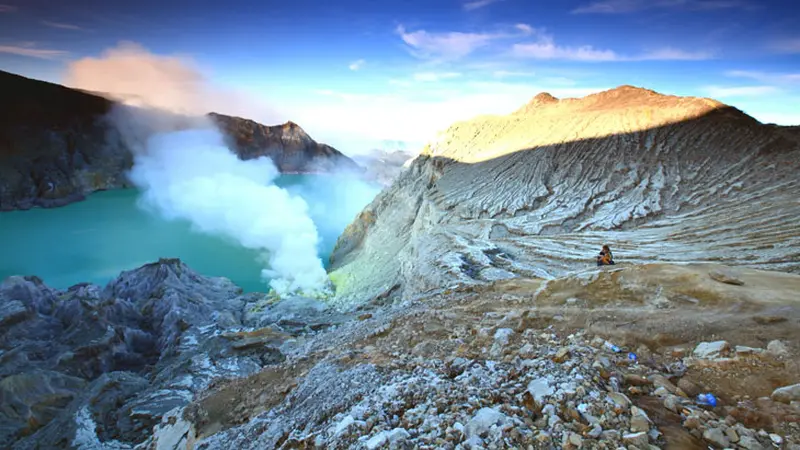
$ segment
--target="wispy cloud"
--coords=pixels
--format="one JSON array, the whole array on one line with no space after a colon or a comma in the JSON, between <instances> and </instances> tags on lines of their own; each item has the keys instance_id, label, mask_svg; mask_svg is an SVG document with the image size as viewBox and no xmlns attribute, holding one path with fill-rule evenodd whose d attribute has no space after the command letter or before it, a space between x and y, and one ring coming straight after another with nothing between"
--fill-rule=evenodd
<instances>
[{"instance_id":1,"label":"wispy cloud","mask_svg":"<svg viewBox=\"0 0 800 450\"><path fill-rule=\"evenodd\" d=\"M485 33L446 32L442 33L428 32L424 30L408 31L401 24L396 30L411 51L413 55L423 58L457 59L468 55L477 49L487 45L493 40L503 36L499 34Z\"/></svg>"},{"instance_id":2,"label":"wispy cloud","mask_svg":"<svg viewBox=\"0 0 800 450\"><path fill-rule=\"evenodd\" d=\"M757 7L749 1L741 0L601 0L584 5L572 10L572 14L618 14L631 13L651 9L676 9L694 11L709 11L727 9L752 9Z\"/></svg>"},{"instance_id":3,"label":"wispy cloud","mask_svg":"<svg viewBox=\"0 0 800 450\"><path fill-rule=\"evenodd\" d=\"M15 6L6 4L0 4L0 13L10 13L15 12L19 9Z\"/></svg>"},{"instance_id":4,"label":"wispy cloud","mask_svg":"<svg viewBox=\"0 0 800 450\"><path fill-rule=\"evenodd\" d=\"M622 55L610 49L599 49L590 45L576 46L563 46L556 44L553 36L542 32L537 34L537 40L534 42L513 44L512 53L515 57L544 60L559 60L591 62L633 61L680 60L704 60L714 57L709 52L690 52L668 47L647 52L637 55Z\"/></svg>"},{"instance_id":5,"label":"wispy cloud","mask_svg":"<svg viewBox=\"0 0 800 450\"><path fill-rule=\"evenodd\" d=\"M525 77L531 77L535 76L535 72L515 71L498 70L493 72L493 76L497 78Z\"/></svg>"},{"instance_id":6,"label":"wispy cloud","mask_svg":"<svg viewBox=\"0 0 800 450\"><path fill-rule=\"evenodd\" d=\"M740 70L733 70L725 73L726 76L730 77L751 79L766 84L776 84L780 85L789 84L800 83L800 72L794 73L783 73L758 71Z\"/></svg>"},{"instance_id":7,"label":"wispy cloud","mask_svg":"<svg viewBox=\"0 0 800 450\"><path fill-rule=\"evenodd\" d=\"M67 51L51 49L44 49L36 47L35 43L29 42L24 43L19 43L15 45L0 45L0 53L10 54L30 57L42 59L55 59L70 54Z\"/></svg>"},{"instance_id":8,"label":"wispy cloud","mask_svg":"<svg viewBox=\"0 0 800 450\"><path fill-rule=\"evenodd\" d=\"M43 20L41 23L42 24L49 27L54 28L69 30L80 31L84 31L84 28L76 25L66 23Z\"/></svg>"},{"instance_id":9,"label":"wispy cloud","mask_svg":"<svg viewBox=\"0 0 800 450\"><path fill-rule=\"evenodd\" d=\"M758 96L772 94L779 92L778 88L774 86L764 85L759 86L735 86L731 87L717 86L708 86L704 88L705 91L709 96L717 98L734 97L745 97Z\"/></svg>"},{"instance_id":10,"label":"wispy cloud","mask_svg":"<svg viewBox=\"0 0 800 450\"><path fill-rule=\"evenodd\" d=\"M619 60L619 56L612 50L608 50L596 49L590 45L577 47L557 46L551 37L542 37L536 42L528 43L514 44L512 48L512 54L517 57L544 60L564 60L593 62L614 61Z\"/></svg>"},{"instance_id":11,"label":"wispy cloud","mask_svg":"<svg viewBox=\"0 0 800 450\"><path fill-rule=\"evenodd\" d=\"M474 1L469 1L463 4L463 8L468 11L470 11L482 8L498 2L503 1L504 0L472 0Z\"/></svg>"},{"instance_id":12,"label":"wispy cloud","mask_svg":"<svg viewBox=\"0 0 800 450\"><path fill-rule=\"evenodd\" d=\"M521 23L515 24L515 28L520 31L524 34L526 35L530 35L534 33L535 29L531 26L527 24Z\"/></svg>"},{"instance_id":13,"label":"wispy cloud","mask_svg":"<svg viewBox=\"0 0 800 450\"><path fill-rule=\"evenodd\" d=\"M445 72L441 73L431 72L423 72L419 73L415 73L413 76L413 80L420 82L435 82L447 79L457 78L462 76L462 74L457 72Z\"/></svg>"},{"instance_id":14,"label":"wispy cloud","mask_svg":"<svg viewBox=\"0 0 800 450\"><path fill-rule=\"evenodd\" d=\"M670 60L677 61L681 60L688 61L695 61L713 59L714 55L710 52L698 51L692 52L669 47L664 48L648 52L628 59L633 60L647 61L645 60L659 60L666 61Z\"/></svg>"},{"instance_id":15,"label":"wispy cloud","mask_svg":"<svg viewBox=\"0 0 800 450\"><path fill-rule=\"evenodd\" d=\"M367 62L363 59L359 59L359 60L353 62L348 66L351 71L357 71L361 69L366 63Z\"/></svg>"},{"instance_id":16,"label":"wispy cloud","mask_svg":"<svg viewBox=\"0 0 800 450\"><path fill-rule=\"evenodd\" d=\"M800 38L793 39L788 39L775 42L770 46L771 50L781 53L787 53L791 54L800 53Z\"/></svg>"}]
</instances>

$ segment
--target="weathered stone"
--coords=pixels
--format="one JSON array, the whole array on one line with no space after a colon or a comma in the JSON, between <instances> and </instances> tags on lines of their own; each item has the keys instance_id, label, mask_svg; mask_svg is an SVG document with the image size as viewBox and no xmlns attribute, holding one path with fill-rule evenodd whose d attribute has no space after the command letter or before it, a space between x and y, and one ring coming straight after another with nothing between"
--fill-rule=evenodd
<instances>
[{"instance_id":1,"label":"weathered stone","mask_svg":"<svg viewBox=\"0 0 800 450\"><path fill-rule=\"evenodd\" d=\"M722 283L739 286L744 285L744 281L743 281L735 276L730 272L726 270L720 269L709 272L709 277L714 280Z\"/></svg>"},{"instance_id":2,"label":"weathered stone","mask_svg":"<svg viewBox=\"0 0 800 450\"><path fill-rule=\"evenodd\" d=\"M779 402L788 404L794 401L800 401L800 384L796 384L794 385L786 386L779 388L775 389L771 395L772 400Z\"/></svg>"},{"instance_id":3,"label":"weathered stone","mask_svg":"<svg viewBox=\"0 0 800 450\"><path fill-rule=\"evenodd\" d=\"M730 348L729 342L723 341L715 341L713 342L700 342L695 348L693 352L694 357L702 359L710 359L722 357Z\"/></svg>"},{"instance_id":4,"label":"weathered stone","mask_svg":"<svg viewBox=\"0 0 800 450\"><path fill-rule=\"evenodd\" d=\"M789 355L789 351L786 345L782 341L778 340L773 340L768 343L767 348L767 352L775 356L781 357Z\"/></svg>"},{"instance_id":5,"label":"weathered stone","mask_svg":"<svg viewBox=\"0 0 800 450\"><path fill-rule=\"evenodd\" d=\"M721 448L726 448L730 445L730 441L723 431L718 428L707 428L703 433L703 438L707 441L712 443Z\"/></svg>"},{"instance_id":6,"label":"weathered stone","mask_svg":"<svg viewBox=\"0 0 800 450\"><path fill-rule=\"evenodd\" d=\"M646 448L649 443L649 438L646 432L638 432L634 433L622 434L622 441L629 445L633 445L640 448Z\"/></svg>"}]
</instances>

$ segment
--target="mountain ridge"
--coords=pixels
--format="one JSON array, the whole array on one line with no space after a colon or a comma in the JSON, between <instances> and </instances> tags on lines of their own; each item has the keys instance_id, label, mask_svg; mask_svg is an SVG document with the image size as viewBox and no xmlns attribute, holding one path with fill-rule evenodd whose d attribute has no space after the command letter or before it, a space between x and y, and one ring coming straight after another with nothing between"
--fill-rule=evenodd
<instances>
[{"instance_id":1,"label":"mountain ridge","mask_svg":"<svg viewBox=\"0 0 800 450\"><path fill-rule=\"evenodd\" d=\"M762 124L737 109L709 99L667 96L636 88L623 88L576 99L556 101L547 96L533 97L537 107L503 116L484 116L454 124L426 146L419 158L346 229L331 257L332 277L337 283L337 301L347 304L389 292L407 299L438 286L487 283L497 279L525 276L549 278L563 275L591 264L599 246L607 242L629 262L712 262L797 272L800 240L793 217L800 217L800 142L792 128ZM632 104L631 98L645 99Z\"/></svg>"}]
</instances>

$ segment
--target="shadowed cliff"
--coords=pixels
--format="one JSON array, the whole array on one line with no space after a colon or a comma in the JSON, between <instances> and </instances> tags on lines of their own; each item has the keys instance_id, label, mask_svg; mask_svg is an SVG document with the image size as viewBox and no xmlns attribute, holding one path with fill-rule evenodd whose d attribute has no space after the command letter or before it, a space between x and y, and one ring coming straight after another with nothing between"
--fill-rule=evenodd
<instances>
[{"instance_id":1,"label":"shadowed cliff","mask_svg":"<svg viewBox=\"0 0 800 450\"><path fill-rule=\"evenodd\" d=\"M4 106L0 114L0 210L26 209L34 206L53 207L80 200L87 194L99 190L127 187L129 183L125 174L133 162L131 151L122 141L106 115L118 104L101 96L0 71L0 101ZM360 169L353 161L332 147L316 142L297 125L291 122L275 126L265 126L250 120L211 113L210 117L228 139L230 148L243 160L268 155L283 173L312 173L346 170L356 171Z\"/></svg>"},{"instance_id":2,"label":"shadowed cliff","mask_svg":"<svg viewBox=\"0 0 800 450\"><path fill-rule=\"evenodd\" d=\"M330 259L339 302L347 303L391 292L408 296L458 283L480 283L518 276L554 277L592 265L601 244L610 244L619 262L719 262L795 272L800 271L800 234L795 220L800 216L800 139L790 128L762 124L738 110L709 99L667 96L643 89L626 86L580 99L558 100L544 93L510 116L489 116L455 124L424 150L422 155L346 229Z\"/></svg>"}]
</instances>

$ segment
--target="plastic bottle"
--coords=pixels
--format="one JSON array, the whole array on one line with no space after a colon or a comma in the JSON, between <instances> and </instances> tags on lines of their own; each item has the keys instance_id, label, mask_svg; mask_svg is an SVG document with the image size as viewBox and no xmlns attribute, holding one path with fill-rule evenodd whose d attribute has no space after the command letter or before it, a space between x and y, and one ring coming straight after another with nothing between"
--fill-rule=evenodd
<instances>
[{"instance_id":1,"label":"plastic bottle","mask_svg":"<svg viewBox=\"0 0 800 450\"><path fill-rule=\"evenodd\" d=\"M702 393L697 396L697 400L698 404L706 406L717 407L717 399L713 394L709 393Z\"/></svg>"}]
</instances>

